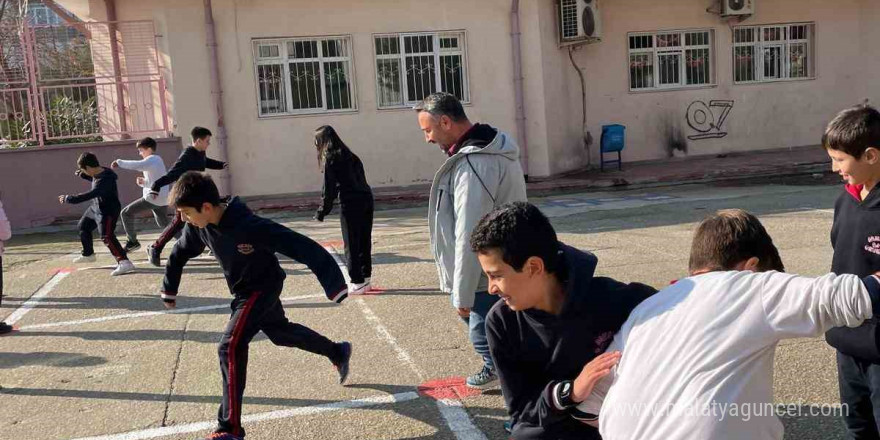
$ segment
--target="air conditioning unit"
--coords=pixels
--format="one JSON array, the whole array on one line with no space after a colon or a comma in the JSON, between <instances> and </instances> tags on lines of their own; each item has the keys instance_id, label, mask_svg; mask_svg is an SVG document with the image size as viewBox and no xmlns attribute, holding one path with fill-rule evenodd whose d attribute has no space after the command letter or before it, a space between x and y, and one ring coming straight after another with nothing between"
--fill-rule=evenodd
<instances>
[{"instance_id":1,"label":"air conditioning unit","mask_svg":"<svg viewBox=\"0 0 880 440\"><path fill-rule=\"evenodd\" d=\"M754 0L722 0L722 16L735 16L750 15L754 14Z\"/></svg>"},{"instance_id":2,"label":"air conditioning unit","mask_svg":"<svg viewBox=\"0 0 880 440\"><path fill-rule=\"evenodd\" d=\"M562 45L601 39L601 17L599 7L599 0L559 0L559 43Z\"/></svg>"}]
</instances>

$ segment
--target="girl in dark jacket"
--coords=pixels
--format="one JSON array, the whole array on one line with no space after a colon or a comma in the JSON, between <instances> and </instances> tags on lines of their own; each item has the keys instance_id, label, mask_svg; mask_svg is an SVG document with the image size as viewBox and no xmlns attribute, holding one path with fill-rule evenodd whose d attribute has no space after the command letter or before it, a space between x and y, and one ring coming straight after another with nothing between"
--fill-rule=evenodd
<instances>
[{"instance_id":1,"label":"girl in dark jacket","mask_svg":"<svg viewBox=\"0 0 880 440\"><path fill-rule=\"evenodd\" d=\"M335 200L338 194L340 200L341 214L340 218L346 257L350 279L349 294L364 294L370 290L371 264L371 236L374 208L372 191L366 180L362 161L344 143L331 126L326 125L318 128L314 134L319 166L324 175L322 206L316 211L315 220L322 221L331 211Z\"/></svg>"}]
</instances>

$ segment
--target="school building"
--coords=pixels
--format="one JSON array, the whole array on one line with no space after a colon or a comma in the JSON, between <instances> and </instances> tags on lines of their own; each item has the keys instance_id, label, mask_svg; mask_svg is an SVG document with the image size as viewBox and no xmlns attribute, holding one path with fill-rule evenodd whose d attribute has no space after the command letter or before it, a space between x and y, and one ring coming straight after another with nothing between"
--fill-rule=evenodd
<instances>
[{"instance_id":1,"label":"school building","mask_svg":"<svg viewBox=\"0 0 880 440\"><path fill-rule=\"evenodd\" d=\"M185 138L193 125L204 125L216 133L211 156L226 156L230 163L227 185L238 195L261 196L319 191L321 180L312 142L315 127L331 124L363 161L373 187L427 184L445 157L435 147L425 144L411 107L429 93L443 90L459 96L472 120L488 123L514 135L521 144L523 164L531 178L544 178L600 164L598 149L603 124L626 125L625 162L813 145L818 144L825 124L841 108L880 98L880 83L874 77L880 69L880 3L875 0L419 0L151 0L58 0L60 4L84 21L152 21L167 101L168 133Z\"/></svg>"}]
</instances>

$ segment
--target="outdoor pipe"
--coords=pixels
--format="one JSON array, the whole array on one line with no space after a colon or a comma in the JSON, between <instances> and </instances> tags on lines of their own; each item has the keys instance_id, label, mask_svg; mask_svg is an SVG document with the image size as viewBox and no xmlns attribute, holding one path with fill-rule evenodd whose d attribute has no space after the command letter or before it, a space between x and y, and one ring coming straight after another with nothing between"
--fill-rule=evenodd
<instances>
[{"instance_id":1,"label":"outdoor pipe","mask_svg":"<svg viewBox=\"0 0 880 440\"><path fill-rule=\"evenodd\" d=\"M512 0L511 13L510 13L514 82L515 104L517 139L521 148L521 163L526 180L528 180L528 144L525 119L523 77L522 70L521 47L520 16L519 15L519 0Z\"/></svg>"},{"instance_id":2,"label":"outdoor pipe","mask_svg":"<svg viewBox=\"0 0 880 440\"><path fill-rule=\"evenodd\" d=\"M224 119L224 111L222 97L223 93L221 84L215 28L212 10L212 0L204 0L204 7L206 31L206 45L208 49L210 85L212 103L217 118L216 125L216 132L213 137L216 142L216 149L221 160L228 161L227 148L227 136ZM220 169L221 194L233 194L231 175L229 168Z\"/></svg>"}]
</instances>

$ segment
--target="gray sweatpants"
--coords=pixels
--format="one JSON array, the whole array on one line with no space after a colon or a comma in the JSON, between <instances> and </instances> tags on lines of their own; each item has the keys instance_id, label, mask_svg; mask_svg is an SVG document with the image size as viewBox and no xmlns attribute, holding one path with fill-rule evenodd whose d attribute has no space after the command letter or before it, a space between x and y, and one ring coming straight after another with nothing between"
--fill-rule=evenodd
<instances>
[{"instance_id":1,"label":"gray sweatpants","mask_svg":"<svg viewBox=\"0 0 880 440\"><path fill-rule=\"evenodd\" d=\"M145 211L152 211L153 215L158 226L164 229L169 222L167 211L167 206L158 206L153 204L142 198L134 201L121 210L121 218L123 227L127 236L128 242L137 242L137 232L134 226L134 219L138 213Z\"/></svg>"}]
</instances>

